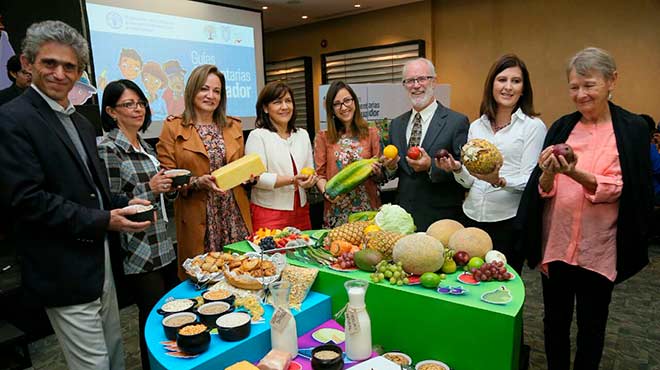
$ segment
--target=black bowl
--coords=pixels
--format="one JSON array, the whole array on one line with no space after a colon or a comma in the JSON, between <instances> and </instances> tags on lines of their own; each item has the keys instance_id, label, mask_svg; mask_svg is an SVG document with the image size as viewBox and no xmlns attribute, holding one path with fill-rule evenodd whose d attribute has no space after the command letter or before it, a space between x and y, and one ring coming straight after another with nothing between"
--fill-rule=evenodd
<instances>
[{"instance_id":1,"label":"black bowl","mask_svg":"<svg viewBox=\"0 0 660 370\"><path fill-rule=\"evenodd\" d=\"M178 329L186 325L197 322L198 318L194 313L188 312L181 312L167 316L162 319L162 324L164 329L165 335L169 340L176 340ZM187 318L189 320L184 320Z\"/></svg>"},{"instance_id":2,"label":"black bowl","mask_svg":"<svg viewBox=\"0 0 660 370\"><path fill-rule=\"evenodd\" d=\"M172 179L171 187L174 189L179 186L182 186L188 184L192 176L190 170L180 169L171 169L173 170L168 170L163 173L166 175L174 174L175 175Z\"/></svg>"},{"instance_id":3,"label":"black bowl","mask_svg":"<svg viewBox=\"0 0 660 370\"><path fill-rule=\"evenodd\" d=\"M235 296L234 295L230 293L230 295L224 298L216 299L207 298L207 293L212 293L213 291L206 290L202 295L203 299L205 303L216 302L225 302L231 305L234 305L235 300Z\"/></svg>"},{"instance_id":4,"label":"black bowl","mask_svg":"<svg viewBox=\"0 0 660 370\"><path fill-rule=\"evenodd\" d=\"M124 216L129 220L134 222L138 222L153 221L154 217L155 207L152 205L147 206L141 205L131 205L125 208L132 208L137 208L139 212L132 214Z\"/></svg>"},{"instance_id":5,"label":"black bowl","mask_svg":"<svg viewBox=\"0 0 660 370\"><path fill-rule=\"evenodd\" d=\"M209 327L212 328L216 327L216 320L222 315L230 313L234 311L234 307L226 302L218 301L203 304L203 305L196 309L197 314L200 318L200 321Z\"/></svg>"},{"instance_id":6,"label":"black bowl","mask_svg":"<svg viewBox=\"0 0 660 370\"><path fill-rule=\"evenodd\" d=\"M343 357L343 353L342 349L338 346L334 344L326 344L316 347L312 351L312 357L311 364L313 370L339 370L343 369L344 365ZM328 351L333 352L337 354L337 356L333 358L321 358L317 357L317 353L322 351Z\"/></svg>"},{"instance_id":7,"label":"black bowl","mask_svg":"<svg viewBox=\"0 0 660 370\"><path fill-rule=\"evenodd\" d=\"M220 316L216 321L216 324L220 338L225 341L239 341L246 338L250 335L251 327L251 319L250 315L244 312L235 312Z\"/></svg>"},{"instance_id":8,"label":"black bowl","mask_svg":"<svg viewBox=\"0 0 660 370\"><path fill-rule=\"evenodd\" d=\"M199 333L191 335L187 335L181 334L181 331L188 326L195 325L202 325L200 324L190 324L182 327L178 330L176 339L177 345L181 351L190 354L198 354L204 352L209 348L210 340L210 334L208 328L205 330Z\"/></svg>"},{"instance_id":9,"label":"black bowl","mask_svg":"<svg viewBox=\"0 0 660 370\"><path fill-rule=\"evenodd\" d=\"M189 299L176 299L176 300L168 302L162 305L160 309L159 307L156 311L160 314L166 316L182 312L192 312L196 303L196 301ZM174 301L179 301L183 302L186 301L190 302L187 307L179 310L172 309L168 306L172 306Z\"/></svg>"}]
</instances>

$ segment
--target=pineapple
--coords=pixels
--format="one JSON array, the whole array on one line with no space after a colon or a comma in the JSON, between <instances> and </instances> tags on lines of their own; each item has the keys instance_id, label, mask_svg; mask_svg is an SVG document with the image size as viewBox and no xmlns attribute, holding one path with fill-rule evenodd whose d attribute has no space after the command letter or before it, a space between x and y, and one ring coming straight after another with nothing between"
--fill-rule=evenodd
<instances>
[{"instance_id":1,"label":"pineapple","mask_svg":"<svg viewBox=\"0 0 660 370\"><path fill-rule=\"evenodd\" d=\"M503 164L503 158L501 153L495 145L484 139L472 139L463 146L461 152L461 156L463 163L469 172L477 174L488 174L494 171L497 166Z\"/></svg>"},{"instance_id":2,"label":"pineapple","mask_svg":"<svg viewBox=\"0 0 660 370\"><path fill-rule=\"evenodd\" d=\"M367 235L366 246L367 248L376 250L382 253L386 260L391 260L392 256L392 250L397 241L405 235L400 233L382 230L370 233L371 234Z\"/></svg>"},{"instance_id":3,"label":"pineapple","mask_svg":"<svg viewBox=\"0 0 660 370\"><path fill-rule=\"evenodd\" d=\"M357 221L355 222L350 222L343 225L330 230L326 238L326 243L328 245L334 241L338 240L345 241L357 246L360 246L362 243L364 235L364 229L372 222L366 221Z\"/></svg>"}]
</instances>

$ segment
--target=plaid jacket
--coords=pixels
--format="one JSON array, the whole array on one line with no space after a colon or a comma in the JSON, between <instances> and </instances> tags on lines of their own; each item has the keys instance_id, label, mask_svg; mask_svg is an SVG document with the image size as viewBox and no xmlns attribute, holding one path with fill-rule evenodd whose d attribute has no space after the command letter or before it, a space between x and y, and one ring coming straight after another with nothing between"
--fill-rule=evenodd
<instances>
[{"instance_id":1,"label":"plaid jacket","mask_svg":"<svg viewBox=\"0 0 660 370\"><path fill-rule=\"evenodd\" d=\"M170 263L176 258L174 248L171 240L167 234L166 227L161 208L160 196L155 194L150 190L149 181L159 170L148 156L135 150L125 135L118 129L114 129L105 135L98 146L98 151L106 166L110 183L111 193L126 195L129 199L135 197L148 200L159 208L157 221L143 232L135 233L121 233L121 245L124 251L123 265L125 274L134 274L152 271L160 268ZM138 136L141 145L150 155L157 156L152 148Z\"/></svg>"}]
</instances>

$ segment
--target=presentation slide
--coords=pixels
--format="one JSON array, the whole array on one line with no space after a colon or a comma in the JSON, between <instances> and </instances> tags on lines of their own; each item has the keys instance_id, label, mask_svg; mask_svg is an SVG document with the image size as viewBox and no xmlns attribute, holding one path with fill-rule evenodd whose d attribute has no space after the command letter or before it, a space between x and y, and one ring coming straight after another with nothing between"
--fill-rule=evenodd
<instances>
[{"instance_id":1,"label":"presentation slide","mask_svg":"<svg viewBox=\"0 0 660 370\"><path fill-rule=\"evenodd\" d=\"M120 79L133 80L148 97L153 122L163 121L168 115L180 115L184 108L183 96L185 84L192 70L200 64L214 64L225 74L227 95L227 115L241 117L244 129L254 128L255 106L259 91L263 84L263 70L261 40L261 29L243 25L120 7L98 4L87 0L86 7L93 60L93 69L100 102L102 101L103 90L109 82ZM147 137L157 137L163 123L154 125ZM211 5L219 14L226 8Z\"/></svg>"}]
</instances>

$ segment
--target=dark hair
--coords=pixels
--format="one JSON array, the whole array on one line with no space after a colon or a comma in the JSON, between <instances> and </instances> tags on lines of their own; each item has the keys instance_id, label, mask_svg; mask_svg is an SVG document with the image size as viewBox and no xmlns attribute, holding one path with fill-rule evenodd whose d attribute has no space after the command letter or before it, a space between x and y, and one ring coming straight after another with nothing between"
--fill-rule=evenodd
<instances>
[{"instance_id":1,"label":"dark hair","mask_svg":"<svg viewBox=\"0 0 660 370\"><path fill-rule=\"evenodd\" d=\"M491 122L495 122L497 110L497 103L494 98L493 93L493 87L496 76L504 70L513 67L518 67L521 69L523 81L523 91L514 110L520 108L528 117L541 115L535 111L533 105L533 94L532 85L526 65L521 59L514 54L506 54L497 59L490 69L484 85L483 95L480 110L480 115L486 115Z\"/></svg>"},{"instance_id":2,"label":"dark hair","mask_svg":"<svg viewBox=\"0 0 660 370\"><path fill-rule=\"evenodd\" d=\"M140 65L144 64L143 63L142 59L138 52L134 49L127 48L123 48L120 53L119 61L120 60L121 62L121 58L130 58L136 60L140 62Z\"/></svg>"},{"instance_id":3,"label":"dark hair","mask_svg":"<svg viewBox=\"0 0 660 370\"><path fill-rule=\"evenodd\" d=\"M14 55L8 59L6 66L7 70L7 74L9 78L12 82L16 82L16 78L12 76L13 75L9 72L13 72L15 74L17 74L22 68L22 67L19 56L18 55Z\"/></svg>"},{"instance_id":4,"label":"dark hair","mask_svg":"<svg viewBox=\"0 0 660 370\"><path fill-rule=\"evenodd\" d=\"M354 134L357 134L361 140L369 136L368 125L361 115L358 97L352 88L347 84L342 81L335 81L330 86L326 93L325 104L327 119L327 133L326 133L328 141L333 144L337 142L341 134L345 130L344 125L335 115L333 106L334 98L341 89L346 89L352 97L355 110L351 124L351 129Z\"/></svg>"},{"instance_id":5,"label":"dark hair","mask_svg":"<svg viewBox=\"0 0 660 370\"><path fill-rule=\"evenodd\" d=\"M267 84L260 93L256 105L256 116L255 127L268 129L270 131L277 132L277 129L271 120L269 115L263 110L267 105L276 100L283 98L288 93L290 94L293 106L292 116L287 125L287 132L290 133L296 131L295 123L297 114L295 104L294 95L292 89L285 83L281 81L274 81Z\"/></svg>"},{"instance_id":6,"label":"dark hair","mask_svg":"<svg viewBox=\"0 0 660 370\"><path fill-rule=\"evenodd\" d=\"M167 84L168 79L167 76L162 69L160 64L152 61L149 61L142 66L142 78L144 81L145 73L149 73L157 78L161 81L161 85L158 90L164 89Z\"/></svg>"},{"instance_id":7,"label":"dark hair","mask_svg":"<svg viewBox=\"0 0 660 370\"><path fill-rule=\"evenodd\" d=\"M221 84L220 101L218 106L213 113L213 120L220 128L224 128L227 121L226 112L226 108L227 94L226 90L225 77L216 66L208 64L197 66L192 72L187 81L184 92L184 96L185 108L183 114L183 125L191 124L196 119L195 114L195 108L194 101L196 96L205 84L209 75L214 74L220 79Z\"/></svg>"},{"instance_id":8,"label":"dark hair","mask_svg":"<svg viewBox=\"0 0 660 370\"><path fill-rule=\"evenodd\" d=\"M103 91L103 95L101 111L101 120L104 131L108 132L118 127L116 121L106 112L106 108L110 107L114 108L125 90L129 89L136 93L140 99L146 102L148 101L142 90L132 80L122 79L121 80L113 81L108 84ZM140 131L145 132L151 123L151 111L148 105L145 108L145 115L143 124L140 128Z\"/></svg>"}]
</instances>

